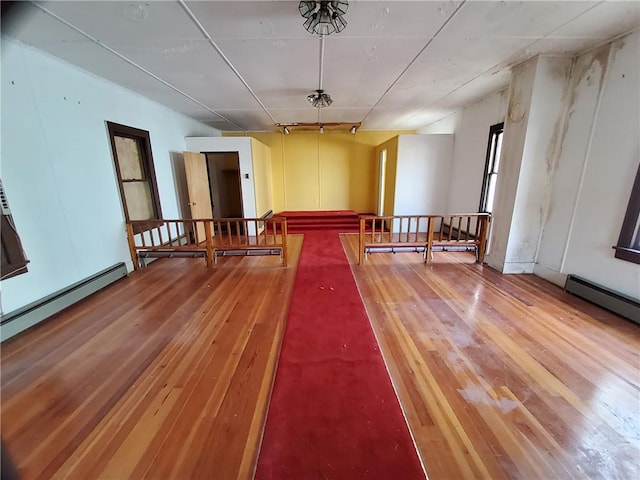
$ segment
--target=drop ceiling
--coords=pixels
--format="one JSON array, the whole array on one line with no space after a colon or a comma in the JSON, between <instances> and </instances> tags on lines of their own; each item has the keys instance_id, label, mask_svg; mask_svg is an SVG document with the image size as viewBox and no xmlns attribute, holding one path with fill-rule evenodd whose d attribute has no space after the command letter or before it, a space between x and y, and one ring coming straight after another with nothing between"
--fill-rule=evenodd
<instances>
[{"instance_id":1,"label":"drop ceiling","mask_svg":"<svg viewBox=\"0 0 640 480\"><path fill-rule=\"evenodd\" d=\"M418 129L507 85L511 67L537 54L572 55L595 47L616 36L637 28L640 23L640 2L612 1L598 2L576 1L350 1L345 31L325 37L322 77L320 73L320 37L306 33L295 1L158 1L136 2L108 1L62 1L25 3L3 15L2 33L224 131L273 131L277 123L316 122L362 123L362 129ZM318 88L319 81L335 102L329 107L318 110L307 103L306 96Z\"/></svg>"}]
</instances>

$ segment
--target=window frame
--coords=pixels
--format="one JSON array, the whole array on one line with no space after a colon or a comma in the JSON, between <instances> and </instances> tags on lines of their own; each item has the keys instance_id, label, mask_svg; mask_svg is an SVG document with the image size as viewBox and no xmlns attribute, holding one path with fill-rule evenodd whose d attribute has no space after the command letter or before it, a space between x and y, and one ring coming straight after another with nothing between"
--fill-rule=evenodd
<instances>
[{"instance_id":1,"label":"window frame","mask_svg":"<svg viewBox=\"0 0 640 480\"><path fill-rule=\"evenodd\" d=\"M499 172L493 172L495 165L496 155L492 155L494 142L494 138L500 133L504 134L504 121L490 126L490 127L486 157L484 169L483 180L480 200L478 210L479 213L491 213L486 210L486 204L489 186L490 175L498 175Z\"/></svg>"},{"instance_id":2,"label":"window frame","mask_svg":"<svg viewBox=\"0 0 640 480\"><path fill-rule=\"evenodd\" d=\"M129 210L127 204L124 186L125 180L123 180L120 168L115 141L115 136L134 139L138 142L140 149L142 166L146 180L149 182L154 214L154 218L149 220L148 224L137 224L134 229L135 234L149 230L157 226L159 222L153 220L162 220L162 214L151 146L150 135L148 131L112 122L107 121L110 143L117 177L118 185L126 222L130 222Z\"/></svg>"},{"instance_id":3,"label":"window frame","mask_svg":"<svg viewBox=\"0 0 640 480\"><path fill-rule=\"evenodd\" d=\"M640 264L640 248L636 248L640 246L640 229L638 226L640 222L640 164L635 177L635 178L617 244L613 247L615 250L615 258L635 263Z\"/></svg>"},{"instance_id":4,"label":"window frame","mask_svg":"<svg viewBox=\"0 0 640 480\"><path fill-rule=\"evenodd\" d=\"M0 191L2 204L2 208L0 222L0 247L4 252L3 260L6 259L8 263L1 263L1 269L0 280L4 280L19 275L28 271L27 265L29 262L23 249L22 244L11 214L2 184L0 183Z\"/></svg>"}]
</instances>

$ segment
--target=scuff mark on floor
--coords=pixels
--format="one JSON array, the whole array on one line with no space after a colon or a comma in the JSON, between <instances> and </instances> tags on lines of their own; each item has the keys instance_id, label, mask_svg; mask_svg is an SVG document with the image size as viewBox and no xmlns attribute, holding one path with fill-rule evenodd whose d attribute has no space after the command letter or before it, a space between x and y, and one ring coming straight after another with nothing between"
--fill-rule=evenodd
<instances>
[{"instance_id":1,"label":"scuff mark on floor","mask_svg":"<svg viewBox=\"0 0 640 480\"><path fill-rule=\"evenodd\" d=\"M479 385L470 384L464 389L458 391L464 399L473 404L480 404L498 408L504 413L506 413L514 409L518 406L517 402L509 398L495 398L491 397L485 388Z\"/></svg>"}]
</instances>

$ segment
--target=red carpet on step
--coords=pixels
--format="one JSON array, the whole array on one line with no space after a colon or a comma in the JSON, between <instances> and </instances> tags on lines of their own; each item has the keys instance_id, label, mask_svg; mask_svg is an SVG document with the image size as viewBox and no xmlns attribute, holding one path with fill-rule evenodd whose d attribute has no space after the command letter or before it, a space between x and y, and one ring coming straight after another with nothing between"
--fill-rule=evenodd
<instances>
[{"instance_id":1,"label":"red carpet on step","mask_svg":"<svg viewBox=\"0 0 640 480\"><path fill-rule=\"evenodd\" d=\"M425 479L423 471L342 247L338 232L306 232L291 305L255 477L257 480L354 479Z\"/></svg>"}]
</instances>

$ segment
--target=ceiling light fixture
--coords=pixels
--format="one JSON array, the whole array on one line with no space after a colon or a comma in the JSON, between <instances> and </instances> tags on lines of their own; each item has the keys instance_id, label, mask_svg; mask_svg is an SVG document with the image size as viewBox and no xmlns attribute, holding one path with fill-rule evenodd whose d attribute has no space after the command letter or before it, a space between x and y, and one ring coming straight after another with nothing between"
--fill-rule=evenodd
<instances>
[{"instance_id":1,"label":"ceiling light fixture","mask_svg":"<svg viewBox=\"0 0 640 480\"><path fill-rule=\"evenodd\" d=\"M304 132L309 133L318 132L326 134L329 133L347 133L352 132L360 128L361 126L360 122L353 123L331 122L322 122L304 123L296 122L294 123L279 123L275 125L281 132L288 133Z\"/></svg>"},{"instance_id":2,"label":"ceiling light fixture","mask_svg":"<svg viewBox=\"0 0 640 480\"><path fill-rule=\"evenodd\" d=\"M309 102L312 105L317 108L322 108L332 105L333 101L329 94L325 93L323 89L317 89L316 93L308 95L307 98Z\"/></svg>"},{"instance_id":3,"label":"ceiling light fixture","mask_svg":"<svg viewBox=\"0 0 640 480\"><path fill-rule=\"evenodd\" d=\"M318 88L314 93L307 96L309 103L316 108L323 108L331 105L333 101L330 95L324 92L322 88L323 67L324 63L324 45L325 37L326 36L322 35L320 41L319 64L319 75Z\"/></svg>"},{"instance_id":4,"label":"ceiling light fixture","mask_svg":"<svg viewBox=\"0 0 640 480\"><path fill-rule=\"evenodd\" d=\"M310 33L320 35L329 35L336 32L340 32L346 27L347 23L343 17L346 13L348 8L348 1L344 0L335 0L331 1L300 1L299 6L299 13L305 18L304 27Z\"/></svg>"}]
</instances>

